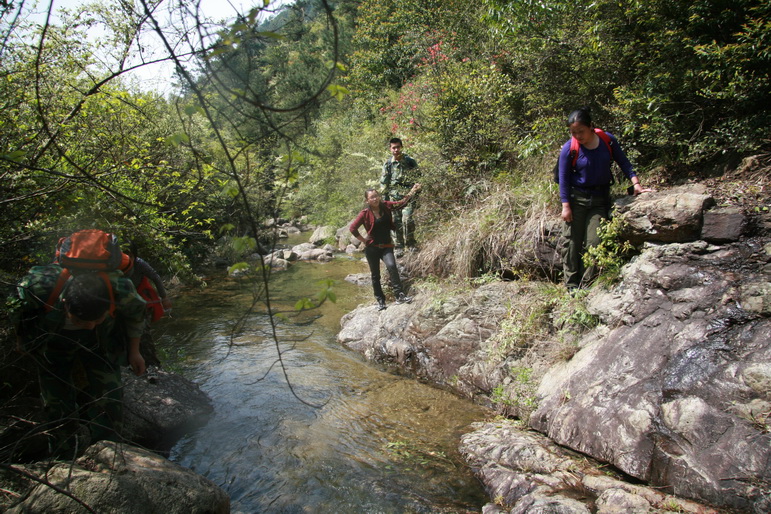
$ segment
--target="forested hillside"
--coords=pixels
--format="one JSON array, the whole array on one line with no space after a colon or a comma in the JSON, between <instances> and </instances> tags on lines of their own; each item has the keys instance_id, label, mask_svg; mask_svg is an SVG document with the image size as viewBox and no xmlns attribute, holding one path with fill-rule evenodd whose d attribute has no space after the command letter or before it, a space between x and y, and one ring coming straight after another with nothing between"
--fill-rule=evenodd
<instances>
[{"instance_id":1,"label":"forested hillside","mask_svg":"<svg viewBox=\"0 0 771 514\"><path fill-rule=\"evenodd\" d=\"M191 5L169 24L166 11L180 8L157 0L97 0L57 17L31 16L27 3L13 0L0 3L2 42L0 49L0 186L3 190L0 214L1 268L8 282L32 264L49 260L57 238L83 227L107 228L134 242L167 274L188 273L222 234L233 235L242 246L256 245L265 218L308 216L309 222L342 225L360 208L363 189L377 180L389 137L400 136L421 167L420 242L442 236L445 225L484 205L497 207L486 214L494 225L501 209L514 218L557 205L549 174L558 147L567 139L564 117L576 107L590 106L599 125L617 135L646 181L659 184L714 175L752 155L768 167L771 83L771 4L761 0L625 1L302 0L277 10L261 4L222 25L198 16ZM133 78L133 70L159 58L175 64L173 93L155 92ZM516 198L499 206L490 199Z\"/></svg>"}]
</instances>

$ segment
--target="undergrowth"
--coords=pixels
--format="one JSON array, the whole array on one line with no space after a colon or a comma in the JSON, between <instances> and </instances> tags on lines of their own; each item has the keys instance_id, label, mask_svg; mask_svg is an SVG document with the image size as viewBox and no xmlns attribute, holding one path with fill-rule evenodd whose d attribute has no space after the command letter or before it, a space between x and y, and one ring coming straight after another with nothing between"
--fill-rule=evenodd
<instances>
[{"instance_id":1,"label":"undergrowth","mask_svg":"<svg viewBox=\"0 0 771 514\"><path fill-rule=\"evenodd\" d=\"M417 276L453 277L467 279L491 274L496 276L511 275L520 278L553 277L554 269L540 269L544 264L537 262L537 249L551 233L550 226L558 220L559 202L555 185L544 178L542 157L522 164L521 173L501 177L477 187L477 193L462 205L432 204L427 198L418 211L417 225L420 232L421 251L410 260L409 269Z\"/></svg>"},{"instance_id":2,"label":"undergrowth","mask_svg":"<svg viewBox=\"0 0 771 514\"><path fill-rule=\"evenodd\" d=\"M597 283L601 285L611 285L616 283L620 280L621 269L629 260L634 251L634 247L626 240L621 237L626 224L625 220L620 217L615 217L609 220L605 219L601 220L598 232L600 240L598 245L587 248L583 255L583 262L586 267L596 266L598 272Z\"/></svg>"}]
</instances>

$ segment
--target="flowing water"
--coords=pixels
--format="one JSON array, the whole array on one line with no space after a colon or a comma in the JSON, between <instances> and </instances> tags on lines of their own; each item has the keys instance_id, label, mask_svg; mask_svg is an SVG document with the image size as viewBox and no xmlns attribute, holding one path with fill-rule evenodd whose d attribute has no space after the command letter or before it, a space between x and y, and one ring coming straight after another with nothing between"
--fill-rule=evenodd
<instances>
[{"instance_id":1,"label":"flowing water","mask_svg":"<svg viewBox=\"0 0 771 514\"><path fill-rule=\"evenodd\" d=\"M333 279L338 302L297 317L289 315L277 323L283 367L265 314L257 312L247 315L242 330L233 336L233 327L249 309L252 297L248 282L226 277L224 271L208 278L208 288L176 298L173 317L159 324L156 335L157 345L170 355L165 362L199 384L212 399L215 411L206 425L187 435L172 450L170 459L209 478L230 495L232 512L328 512L333 513L478 512L488 498L457 452L458 439L471 422L484 419L490 413L448 393L375 368L335 341L341 316L360 303L373 303L371 288L352 285L342 280L348 273L366 272L366 263L343 257L329 263L295 263L289 270L273 274L270 288L275 308L290 310L300 298L311 296L320 288L318 281Z\"/></svg>"}]
</instances>

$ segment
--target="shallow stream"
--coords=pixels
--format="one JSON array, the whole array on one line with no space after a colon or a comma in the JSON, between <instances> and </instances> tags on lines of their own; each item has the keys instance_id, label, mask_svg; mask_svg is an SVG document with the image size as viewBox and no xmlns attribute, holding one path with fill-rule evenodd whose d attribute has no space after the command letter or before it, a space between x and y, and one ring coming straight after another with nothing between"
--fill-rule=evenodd
<instances>
[{"instance_id":1,"label":"shallow stream","mask_svg":"<svg viewBox=\"0 0 771 514\"><path fill-rule=\"evenodd\" d=\"M247 314L243 329L233 336L233 326L248 312L252 297L249 281L228 278L223 270L207 278L208 287L176 298L172 319L163 320L156 330L156 344L169 354L165 364L198 383L213 400L214 412L208 423L183 438L171 451L170 459L211 479L230 495L232 512L367 512L390 513L415 512L478 512L488 498L457 452L458 439L471 422L487 418L489 412L443 391L376 369L335 341L341 316L361 303L373 302L371 288L352 285L343 280L347 274L366 272L366 264L357 259L341 257L329 263L295 263L289 270L273 273L270 285L274 308L290 311L299 298L312 296L321 288L319 281L334 280L337 302L324 304L320 309L278 321L276 329L284 367L277 360L277 350L265 311Z\"/></svg>"}]
</instances>

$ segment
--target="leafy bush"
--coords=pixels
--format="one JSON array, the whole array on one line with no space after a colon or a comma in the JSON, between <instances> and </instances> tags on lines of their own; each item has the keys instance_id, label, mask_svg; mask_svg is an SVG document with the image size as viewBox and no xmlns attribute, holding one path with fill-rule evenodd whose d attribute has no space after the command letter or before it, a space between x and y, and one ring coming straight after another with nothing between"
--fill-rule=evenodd
<instances>
[{"instance_id":1,"label":"leafy bush","mask_svg":"<svg viewBox=\"0 0 771 514\"><path fill-rule=\"evenodd\" d=\"M598 245L587 248L583 256L584 266L596 266L599 274L598 283L612 284L619 280L622 266L627 263L634 248L628 241L621 238L625 222L621 217L615 217L609 220L603 219L598 230L600 241Z\"/></svg>"}]
</instances>

